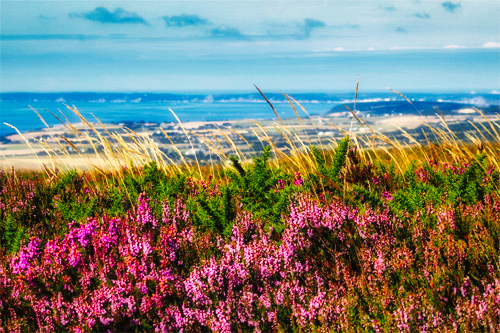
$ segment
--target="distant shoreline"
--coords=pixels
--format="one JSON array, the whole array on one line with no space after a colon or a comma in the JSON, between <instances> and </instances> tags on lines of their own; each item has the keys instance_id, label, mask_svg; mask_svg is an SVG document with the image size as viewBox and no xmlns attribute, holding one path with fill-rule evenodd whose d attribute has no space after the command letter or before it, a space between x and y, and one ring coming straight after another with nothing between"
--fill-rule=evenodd
<instances>
[{"instance_id":1,"label":"distant shoreline","mask_svg":"<svg viewBox=\"0 0 500 333\"><path fill-rule=\"evenodd\" d=\"M170 110L174 111L183 122L202 121L227 121L251 119L258 120L267 120L275 116L268 104L258 93L244 94L194 95L118 93L1 93L2 121L17 127L22 132L40 130L45 127L38 115L30 108L33 107L50 126L61 124L53 115L64 121L67 116L72 123L81 120L66 107L73 105L89 120L94 119L94 115L104 123L115 124L125 123L129 125L148 122L165 123L176 121ZM417 111L428 111L422 105L430 106L430 114L434 113L432 106L438 106L442 112L471 106L484 107L489 105L494 107L500 105L500 94L488 93L449 93L445 94L409 93L407 98L414 106L402 97L392 92L383 93L359 93L356 102L357 110L373 115L373 113L390 115L399 113L408 114ZM305 117L306 115L296 101L311 115L322 115L334 112L346 111L344 104L354 109L354 93L302 93L291 96L297 112ZM269 93L267 97L274 105L281 118L294 118L295 114L290 106L289 102L283 94ZM6 140L1 138L16 132L12 129L0 123L0 142ZM171 100L158 100L159 96L163 98L169 95ZM62 110L63 116L58 110Z\"/></svg>"},{"instance_id":2,"label":"distant shoreline","mask_svg":"<svg viewBox=\"0 0 500 333\"><path fill-rule=\"evenodd\" d=\"M419 140L424 140L420 128L425 128L425 124L438 127L442 120L437 111L418 113L414 110L406 113L380 114L370 113L368 106L358 102L357 113L370 127L360 126L347 108L335 107L330 113L308 117L300 115L301 121L295 117L253 120L188 121L182 122L182 126L177 122L158 123L141 121L131 122L104 123L105 129L97 122L91 122L91 126L105 136L107 132L125 135L131 131L136 135L153 139L157 143L160 150L175 160L179 159L179 152L187 158L196 158L200 160L212 160L214 157L203 140L217 141L222 150L230 154L234 147L225 143L228 139L233 141L240 151L247 155L257 152L265 143L255 135L257 131L265 130L273 141L286 147L280 127L297 130L302 138L313 138L312 144L319 144L322 140L328 143L331 138L337 140L343 136L340 130L354 133L358 135L366 135L372 130L405 140L402 130L412 134ZM87 169L96 156L90 144L79 136L74 128L90 137L97 136L89 127L81 123L72 123L73 129L69 126L60 125L25 132L21 135L15 134L4 137L0 145L0 169L9 169L13 166L21 170L39 170L53 162L38 141L45 142L45 145L56 147L62 143L71 155L58 157L58 161L70 168ZM459 109L443 109L442 112L448 125L461 135L472 129L468 122L478 123L486 121L477 110L468 105L464 105ZM487 119L498 120L499 106L482 109ZM67 142L71 142L79 147L80 153L76 153ZM172 141L177 148L176 153L172 149ZM191 138L191 142L185 138L187 132ZM64 141L63 137L69 141Z\"/></svg>"}]
</instances>

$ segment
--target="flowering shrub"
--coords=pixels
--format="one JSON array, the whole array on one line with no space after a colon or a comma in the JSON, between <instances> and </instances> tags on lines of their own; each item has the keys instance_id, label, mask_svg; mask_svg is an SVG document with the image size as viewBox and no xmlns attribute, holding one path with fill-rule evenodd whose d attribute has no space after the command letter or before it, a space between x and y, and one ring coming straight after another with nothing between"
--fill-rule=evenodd
<instances>
[{"instance_id":1,"label":"flowering shrub","mask_svg":"<svg viewBox=\"0 0 500 333\"><path fill-rule=\"evenodd\" d=\"M498 267L498 237L500 233L500 202L496 196L488 196L484 202L471 206L428 208L404 219L392 214L387 206L379 210L354 208L338 202L324 204L308 196L300 195L290 203L290 214L284 217L286 227L281 234L265 229L263 223L247 212L240 211L229 238L202 233L194 226L182 200L171 207L164 203L161 218L156 218L145 195L140 195L137 204L126 216L117 218L92 218L81 224L71 223L65 236L44 240L34 237L14 255L1 257L0 274L1 325L9 331L68 331L145 330L166 331L210 329L214 331L316 329L349 330L368 326L374 329L426 330L436 328L475 330L480 329L497 330L500 324L500 279Z\"/></svg>"},{"instance_id":2,"label":"flowering shrub","mask_svg":"<svg viewBox=\"0 0 500 333\"><path fill-rule=\"evenodd\" d=\"M183 175L168 177L153 164L126 174L123 179L91 182L85 174L68 173L55 182L41 176L0 173L0 327L6 331L159 331L329 331L392 330L409 331L448 330L471 331L500 329L500 198L498 194L499 173L479 154L471 163L450 164L431 161L418 168L411 165L403 175L381 164L361 164L345 139L335 153L330 167L316 150L319 174L285 173L268 165L269 149L251 166L244 168L234 158L235 172L226 171L227 183L210 176L202 182Z\"/></svg>"}]
</instances>

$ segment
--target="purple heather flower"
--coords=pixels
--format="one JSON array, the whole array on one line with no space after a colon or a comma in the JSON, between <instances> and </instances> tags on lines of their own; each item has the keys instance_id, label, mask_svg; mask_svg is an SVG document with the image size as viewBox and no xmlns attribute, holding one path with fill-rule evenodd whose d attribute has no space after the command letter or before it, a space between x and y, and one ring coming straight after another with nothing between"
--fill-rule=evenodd
<instances>
[{"instance_id":1,"label":"purple heather flower","mask_svg":"<svg viewBox=\"0 0 500 333\"><path fill-rule=\"evenodd\" d=\"M158 222L156 218L152 215L151 209L149 205L149 199L145 197L145 193L141 193L139 196L138 200L139 204L137 207L137 211L136 218L138 223L143 225L150 224L155 228L158 226Z\"/></svg>"},{"instance_id":2,"label":"purple heather flower","mask_svg":"<svg viewBox=\"0 0 500 333\"><path fill-rule=\"evenodd\" d=\"M385 191L384 190L383 195L385 198L385 199L391 201L389 200L393 200L393 198L390 193L390 192Z\"/></svg>"},{"instance_id":3,"label":"purple heather flower","mask_svg":"<svg viewBox=\"0 0 500 333\"><path fill-rule=\"evenodd\" d=\"M302 186L303 184L303 180L301 176L300 172L296 172L295 175L295 179L294 184L297 186Z\"/></svg>"},{"instance_id":4,"label":"purple heather flower","mask_svg":"<svg viewBox=\"0 0 500 333\"><path fill-rule=\"evenodd\" d=\"M40 244L40 239L36 238L32 238L29 243L27 247L22 248L17 255L12 258L12 269L14 274L22 274L31 267L31 262L40 252L39 248Z\"/></svg>"},{"instance_id":5,"label":"purple heather flower","mask_svg":"<svg viewBox=\"0 0 500 333\"><path fill-rule=\"evenodd\" d=\"M381 251L377 251L377 258L374 262L374 268L377 275L380 275L385 271L386 267L384 259Z\"/></svg>"}]
</instances>

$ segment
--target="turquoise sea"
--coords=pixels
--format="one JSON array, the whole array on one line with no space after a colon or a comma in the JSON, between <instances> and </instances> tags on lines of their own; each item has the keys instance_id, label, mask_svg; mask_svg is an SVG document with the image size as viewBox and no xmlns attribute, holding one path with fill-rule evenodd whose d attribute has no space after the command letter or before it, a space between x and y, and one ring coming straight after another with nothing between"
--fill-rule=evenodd
<instances>
[{"instance_id":1,"label":"turquoise sea","mask_svg":"<svg viewBox=\"0 0 500 333\"><path fill-rule=\"evenodd\" d=\"M169 109L173 110L183 122L248 119L269 119L275 117L269 105L259 93L205 93L179 94L139 92L134 93L4 93L0 94L0 135L4 136L14 131L2 123L8 123L23 131L34 130L45 126L31 107L36 109L50 126L60 122L47 111L61 117L61 111L71 122L78 122L78 118L66 107L74 105L89 120L95 120L94 116L104 123L137 122L171 122L175 120ZM414 101L453 102L482 107L493 105L500 105L500 94L493 92L467 92L443 93L405 92L406 96ZM354 99L354 92L333 92L331 93L300 93L290 94L312 115L324 114L339 105L352 103ZM404 100L392 91L382 92L359 93L357 103L370 102L387 102ZM280 116L284 118L295 116L288 102L281 93L266 93L267 98L272 102ZM408 103L408 112L413 112L413 107ZM383 107L379 112L384 112Z\"/></svg>"}]
</instances>

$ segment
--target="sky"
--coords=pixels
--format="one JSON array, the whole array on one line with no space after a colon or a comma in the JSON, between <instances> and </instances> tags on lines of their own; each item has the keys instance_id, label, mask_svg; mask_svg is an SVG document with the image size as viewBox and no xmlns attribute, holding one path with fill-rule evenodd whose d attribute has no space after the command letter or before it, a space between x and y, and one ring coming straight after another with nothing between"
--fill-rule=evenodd
<instances>
[{"instance_id":1,"label":"sky","mask_svg":"<svg viewBox=\"0 0 500 333\"><path fill-rule=\"evenodd\" d=\"M500 91L500 2L496 0L427 1L423 0L375 1L354 0L288 1L233 1L2 1L0 5L1 25L0 91L58 92L73 91L168 91L172 92L227 91L251 91L254 84L267 91L353 91L359 76L361 89L376 91L387 89L422 91Z\"/></svg>"}]
</instances>

